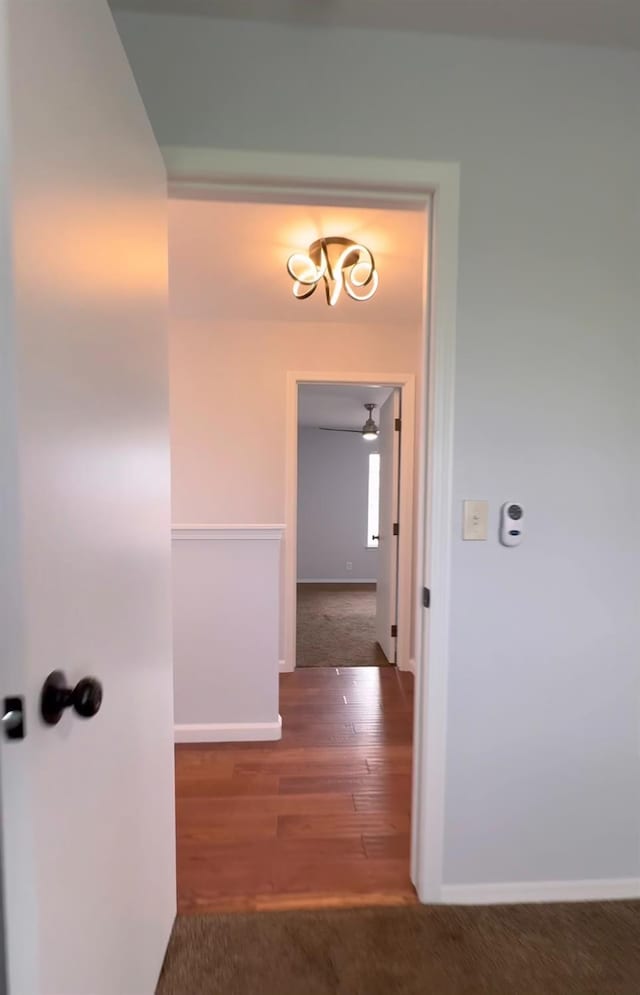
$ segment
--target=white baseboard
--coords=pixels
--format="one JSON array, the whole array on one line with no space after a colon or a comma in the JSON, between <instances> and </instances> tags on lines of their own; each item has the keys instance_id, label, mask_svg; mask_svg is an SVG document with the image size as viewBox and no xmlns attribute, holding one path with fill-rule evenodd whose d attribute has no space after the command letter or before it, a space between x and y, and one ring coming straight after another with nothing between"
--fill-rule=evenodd
<instances>
[{"instance_id":1,"label":"white baseboard","mask_svg":"<svg viewBox=\"0 0 640 995\"><path fill-rule=\"evenodd\" d=\"M561 881L517 882L459 885L442 885L442 900L444 904L461 905L474 905L601 901L621 899L640 899L640 878L615 878L611 879L592 879Z\"/></svg>"},{"instance_id":2,"label":"white baseboard","mask_svg":"<svg viewBox=\"0 0 640 995\"><path fill-rule=\"evenodd\" d=\"M296 583L299 584L327 584L331 583L340 584L375 584L377 583L376 579L350 578L308 579L298 579Z\"/></svg>"},{"instance_id":3,"label":"white baseboard","mask_svg":"<svg viewBox=\"0 0 640 995\"><path fill-rule=\"evenodd\" d=\"M271 741L282 739L282 719L278 715L278 720L274 722L256 723L236 723L188 724L175 724L174 729L174 742L179 743L207 743L230 742Z\"/></svg>"},{"instance_id":4,"label":"white baseboard","mask_svg":"<svg viewBox=\"0 0 640 995\"><path fill-rule=\"evenodd\" d=\"M291 672L292 668L289 667L285 659L280 659L279 662L279 672Z\"/></svg>"}]
</instances>

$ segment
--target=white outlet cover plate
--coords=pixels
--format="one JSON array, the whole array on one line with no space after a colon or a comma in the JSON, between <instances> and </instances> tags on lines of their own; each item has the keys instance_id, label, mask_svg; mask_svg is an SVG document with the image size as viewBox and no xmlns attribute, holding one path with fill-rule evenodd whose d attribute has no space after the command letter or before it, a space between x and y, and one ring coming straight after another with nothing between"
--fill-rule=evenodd
<instances>
[{"instance_id":1,"label":"white outlet cover plate","mask_svg":"<svg viewBox=\"0 0 640 995\"><path fill-rule=\"evenodd\" d=\"M465 500L463 503L463 539L473 541L483 541L488 539L488 501L484 500Z\"/></svg>"}]
</instances>

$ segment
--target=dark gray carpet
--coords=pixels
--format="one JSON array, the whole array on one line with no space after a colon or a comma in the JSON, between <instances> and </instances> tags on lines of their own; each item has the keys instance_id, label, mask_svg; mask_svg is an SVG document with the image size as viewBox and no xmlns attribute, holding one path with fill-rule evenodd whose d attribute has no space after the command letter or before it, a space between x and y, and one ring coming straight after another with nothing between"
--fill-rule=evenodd
<instances>
[{"instance_id":1,"label":"dark gray carpet","mask_svg":"<svg viewBox=\"0 0 640 995\"><path fill-rule=\"evenodd\" d=\"M640 995L640 902L484 907L424 907L256 913L185 917L177 919L156 995Z\"/></svg>"},{"instance_id":2,"label":"dark gray carpet","mask_svg":"<svg viewBox=\"0 0 640 995\"><path fill-rule=\"evenodd\" d=\"M296 666L301 667L327 667L390 666L376 640L376 584L299 584L297 588L297 649Z\"/></svg>"}]
</instances>

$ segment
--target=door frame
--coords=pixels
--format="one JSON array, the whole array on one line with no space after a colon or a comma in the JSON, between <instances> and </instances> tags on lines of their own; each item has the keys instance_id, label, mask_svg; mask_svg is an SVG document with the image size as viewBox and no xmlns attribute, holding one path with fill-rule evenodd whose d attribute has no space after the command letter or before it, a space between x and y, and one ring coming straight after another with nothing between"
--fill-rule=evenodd
<instances>
[{"instance_id":1,"label":"door frame","mask_svg":"<svg viewBox=\"0 0 640 995\"><path fill-rule=\"evenodd\" d=\"M398 669L415 671L415 659L411 658L412 616L412 594L414 586L414 468L415 438L415 375L402 373L373 373L288 371L286 390L285 517L285 541L283 574L284 660L281 665L282 671L294 671L296 662L297 550L298 489L298 388L300 384L353 385L376 385L399 388L401 397L402 427L400 438L400 478L403 485L400 489L399 520L401 524L398 540L397 637L396 658ZM415 611L413 631L414 640L420 640L420 612ZM424 508L424 488L420 486L417 503L418 510Z\"/></svg>"},{"instance_id":2,"label":"door frame","mask_svg":"<svg viewBox=\"0 0 640 995\"><path fill-rule=\"evenodd\" d=\"M353 205L378 203L412 205L429 210L424 301L425 321L423 367L425 382L420 415L425 427L426 451L420 453L417 471L425 489L426 517L418 522L418 593L425 587L431 592L429 610L419 604L420 641L416 648L416 664L411 865L411 876L422 903L443 902L447 712L447 692L450 652L450 588L453 529L453 456L460 167L457 162L434 162L388 158L296 154L165 145L163 152L168 171L170 196L219 199L283 198L312 200L314 195Z\"/></svg>"}]
</instances>

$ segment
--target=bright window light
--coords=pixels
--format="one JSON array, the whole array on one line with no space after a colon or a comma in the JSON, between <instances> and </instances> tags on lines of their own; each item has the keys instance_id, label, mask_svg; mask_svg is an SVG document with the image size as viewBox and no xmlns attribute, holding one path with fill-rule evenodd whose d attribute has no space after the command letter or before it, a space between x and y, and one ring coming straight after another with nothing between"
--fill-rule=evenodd
<instances>
[{"instance_id":1,"label":"bright window light","mask_svg":"<svg viewBox=\"0 0 640 995\"><path fill-rule=\"evenodd\" d=\"M370 453L369 458L368 497L367 536L366 546L369 548L377 548L380 540L372 538L379 535L379 501L380 479L380 453Z\"/></svg>"}]
</instances>

